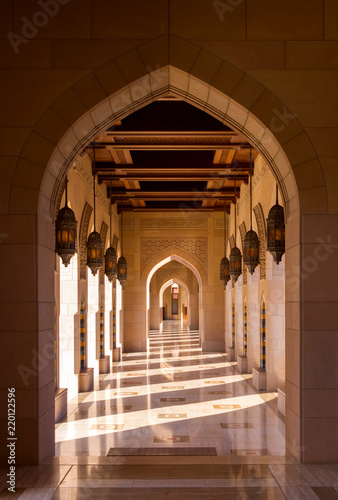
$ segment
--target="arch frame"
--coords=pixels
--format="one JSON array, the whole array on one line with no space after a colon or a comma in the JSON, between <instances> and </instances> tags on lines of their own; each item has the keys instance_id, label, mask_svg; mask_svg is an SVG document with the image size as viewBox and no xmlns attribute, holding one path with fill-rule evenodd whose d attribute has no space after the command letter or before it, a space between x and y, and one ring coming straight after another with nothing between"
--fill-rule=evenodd
<instances>
[{"instance_id":1,"label":"arch frame","mask_svg":"<svg viewBox=\"0 0 338 500\"><path fill-rule=\"evenodd\" d=\"M68 169L78 154L103 130L137 110L151 103L160 97L175 96L203 110L246 136L248 140L260 153L269 165L279 185L286 210L286 217L294 217L299 211L299 203L296 182L291 166L281 146L269 128L248 110L233 99L220 91L215 87L186 72L171 65L168 65L147 74L130 84L124 86L116 92L99 103L78 119L57 144L47 166L43 179L39 198L38 213L48 219L53 221L57 204L57 198Z\"/></svg>"}]
</instances>

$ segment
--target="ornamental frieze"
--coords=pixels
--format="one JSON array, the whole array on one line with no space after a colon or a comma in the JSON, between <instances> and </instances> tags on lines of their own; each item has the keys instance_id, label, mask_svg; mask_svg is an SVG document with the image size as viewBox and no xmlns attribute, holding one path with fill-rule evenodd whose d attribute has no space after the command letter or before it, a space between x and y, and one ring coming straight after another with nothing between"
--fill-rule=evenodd
<instances>
[{"instance_id":1,"label":"ornamental frieze","mask_svg":"<svg viewBox=\"0 0 338 500\"><path fill-rule=\"evenodd\" d=\"M165 239L141 238L141 262L145 264L165 249L172 247L180 248L200 261L204 266L207 261L207 238L171 238Z\"/></svg>"}]
</instances>

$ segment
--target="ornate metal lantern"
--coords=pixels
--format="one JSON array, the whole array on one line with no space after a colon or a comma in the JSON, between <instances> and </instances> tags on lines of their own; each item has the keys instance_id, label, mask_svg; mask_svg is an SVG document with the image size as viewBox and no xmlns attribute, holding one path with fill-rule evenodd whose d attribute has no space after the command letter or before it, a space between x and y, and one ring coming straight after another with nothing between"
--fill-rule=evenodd
<instances>
[{"instance_id":1,"label":"ornate metal lantern","mask_svg":"<svg viewBox=\"0 0 338 500\"><path fill-rule=\"evenodd\" d=\"M97 272L103 265L103 244L100 235L96 230L96 207L95 184L95 177L96 173L95 164L95 140L94 143L94 150L93 173L93 185L94 207L94 231L89 235L87 243L87 265L91 270L94 277L97 273Z\"/></svg>"},{"instance_id":2,"label":"ornate metal lantern","mask_svg":"<svg viewBox=\"0 0 338 500\"><path fill-rule=\"evenodd\" d=\"M229 268L230 265L229 260L226 256L224 256L221 261L220 264L220 280L223 282L224 286L225 288L230 279Z\"/></svg>"},{"instance_id":3,"label":"ornate metal lantern","mask_svg":"<svg viewBox=\"0 0 338 500\"><path fill-rule=\"evenodd\" d=\"M127 262L124 256L122 256L118 259L117 268L117 278L122 286L127 279Z\"/></svg>"},{"instance_id":4,"label":"ornate metal lantern","mask_svg":"<svg viewBox=\"0 0 338 500\"><path fill-rule=\"evenodd\" d=\"M244 253L243 257L243 261L249 270L250 274L252 274L259 263L259 240L256 232L252 228L252 150L250 147L250 230L246 234L244 239L243 248Z\"/></svg>"},{"instance_id":5,"label":"ornate metal lantern","mask_svg":"<svg viewBox=\"0 0 338 500\"><path fill-rule=\"evenodd\" d=\"M224 256L221 261L220 264L220 279L223 283L225 288L230 279L229 268L229 260L226 256L226 200L224 197Z\"/></svg>"},{"instance_id":6,"label":"ornate metal lantern","mask_svg":"<svg viewBox=\"0 0 338 500\"><path fill-rule=\"evenodd\" d=\"M110 283L111 282L112 282L115 277L116 279L117 273L117 256L116 251L112 246L111 242L112 222L111 198L111 174L110 176L110 247L106 250L105 257L105 273Z\"/></svg>"},{"instance_id":7,"label":"ornate metal lantern","mask_svg":"<svg viewBox=\"0 0 338 500\"><path fill-rule=\"evenodd\" d=\"M124 283L127 279L127 262L124 256L123 255L123 202L121 198L121 255L118 261L117 266L117 278L119 281L122 287Z\"/></svg>"},{"instance_id":8,"label":"ornate metal lantern","mask_svg":"<svg viewBox=\"0 0 338 500\"><path fill-rule=\"evenodd\" d=\"M105 273L109 281L112 282L115 277L116 279L117 273L117 256L116 252L114 248L110 246L106 251L105 258Z\"/></svg>"},{"instance_id":9,"label":"ornate metal lantern","mask_svg":"<svg viewBox=\"0 0 338 500\"><path fill-rule=\"evenodd\" d=\"M236 246L232 248L229 261L230 261L230 271L229 269L230 277L231 275L236 283L239 277L242 273L242 256L240 250L237 246Z\"/></svg>"},{"instance_id":10,"label":"ornate metal lantern","mask_svg":"<svg viewBox=\"0 0 338 500\"><path fill-rule=\"evenodd\" d=\"M236 220L237 216L236 189L236 175L235 178L235 183L234 187L235 195L235 246L232 248L229 259L230 267L229 271L230 275L234 280L236 283L239 277L242 273L242 256L240 250L236 245Z\"/></svg>"},{"instance_id":11,"label":"ornate metal lantern","mask_svg":"<svg viewBox=\"0 0 338 500\"><path fill-rule=\"evenodd\" d=\"M103 262L103 245L102 240L99 233L94 231L88 236L87 247L87 265L91 270L93 275L96 276L98 269L102 268Z\"/></svg>"},{"instance_id":12,"label":"ornate metal lantern","mask_svg":"<svg viewBox=\"0 0 338 500\"><path fill-rule=\"evenodd\" d=\"M68 207L68 192L67 188L68 180L66 177L65 196L65 205L58 213L55 225L56 235L56 239L55 252L60 256L66 268L69 264L71 259L77 251L77 222L73 210Z\"/></svg>"},{"instance_id":13,"label":"ornate metal lantern","mask_svg":"<svg viewBox=\"0 0 338 500\"><path fill-rule=\"evenodd\" d=\"M284 210L282 206L278 204L278 187L276 184L276 204L270 209L269 214L267 220L267 249L273 256L275 263L276 261L277 266L281 260L282 256L285 252L285 229L284 214Z\"/></svg>"}]
</instances>

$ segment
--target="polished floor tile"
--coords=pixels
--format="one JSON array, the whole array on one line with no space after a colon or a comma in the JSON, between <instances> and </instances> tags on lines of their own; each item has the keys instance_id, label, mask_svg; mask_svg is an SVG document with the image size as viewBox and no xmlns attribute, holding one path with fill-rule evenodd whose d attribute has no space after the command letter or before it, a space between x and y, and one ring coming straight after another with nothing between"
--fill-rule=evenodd
<instances>
[{"instance_id":1,"label":"polished floor tile","mask_svg":"<svg viewBox=\"0 0 338 500\"><path fill-rule=\"evenodd\" d=\"M124 354L121 362L113 364L111 373L99 376L93 392L77 395L69 404L67 417L55 427L57 457L46 460L44 465L39 467L17 466L17 493L9 496L6 487L6 468L0 468L0 498L27 500L82 500L115 498L121 500L183 500L225 500L299 500L334 500L338 491L338 465L301 465L294 459L285 455L285 420L278 414L277 393L259 393L252 387L252 374L238 374L235 363L230 363L224 353L205 353L201 351L198 331L191 332L174 322L167 322L161 331L150 332L150 352Z\"/></svg>"}]
</instances>

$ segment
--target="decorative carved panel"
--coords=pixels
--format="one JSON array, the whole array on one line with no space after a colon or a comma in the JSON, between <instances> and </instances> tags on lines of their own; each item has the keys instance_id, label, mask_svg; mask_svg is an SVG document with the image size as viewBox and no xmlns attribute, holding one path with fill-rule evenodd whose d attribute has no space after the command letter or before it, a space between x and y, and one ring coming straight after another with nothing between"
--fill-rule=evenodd
<instances>
[{"instance_id":1,"label":"decorative carved panel","mask_svg":"<svg viewBox=\"0 0 338 500\"><path fill-rule=\"evenodd\" d=\"M83 211L80 227L79 247L80 273L80 279L86 279L87 275L86 271L87 253L86 247L88 232L88 230L90 219L93 209L87 202Z\"/></svg>"},{"instance_id":2,"label":"decorative carved panel","mask_svg":"<svg viewBox=\"0 0 338 500\"><path fill-rule=\"evenodd\" d=\"M194 276L192 271L189 268L181 266L183 267L161 268L156 272L157 280L158 285L161 285L166 282L173 278L178 278L182 280L186 284L191 294L193 290L193 278Z\"/></svg>"},{"instance_id":3,"label":"decorative carved panel","mask_svg":"<svg viewBox=\"0 0 338 500\"><path fill-rule=\"evenodd\" d=\"M65 189L66 181L65 179L61 184L59 190L56 203L56 210L55 215L57 218L57 215L60 209L62 197Z\"/></svg>"},{"instance_id":4,"label":"decorative carved panel","mask_svg":"<svg viewBox=\"0 0 338 500\"><path fill-rule=\"evenodd\" d=\"M167 248L174 247L180 248L196 258L204 265L207 263L207 238L184 238L162 239L142 238L141 243L141 259L143 264L146 263L159 253Z\"/></svg>"},{"instance_id":5,"label":"decorative carved panel","mask_svg":"<svg viewBox=\"0 0 338 500\"><path fill-rule=\"evenodd\" d=\"M119 237L118 239L117 235L114 234L112 243L112 247L116 250L114 251L117 251L118 241L119 243Z\"/></svg>"},{"instance_id":6,"label":"decorative carved panel","mask_svg":"<svg viewBox=\"0 0 338 500\"><path fill-rule=\"evenodd\" d=\"M244 221L240 224L239 228L241 236L242 244L242 250L244 247L244 241L246 233L247 232L245 223ZM247 283L248 270L246 266L242 263L243 284L244 285L248 284Z\"/></svg>"},{"instance_id":7,"label":"decorative carved panel","mask_svg":"<svg viewBox=\"0 0 338 500\"><path fill-rule=\"evenodd\" d=\"M141 230L167 229L208 229L208 220L205 218L178 218L144 219L141 220Z\"/></svg>"},{"instance_id":8,"label":"decorative carved panel","mask_svg":"<svg viewBox=\"0 0 338 500\"><path fill-rule=\"evenodd\" d=\"M260 279L266 279L266 225L263 211L262 207L259 202L253 209L255 214L258 230L258 234L260 245L259 249L260 253Z\"/></svg>"}]
</instances>

